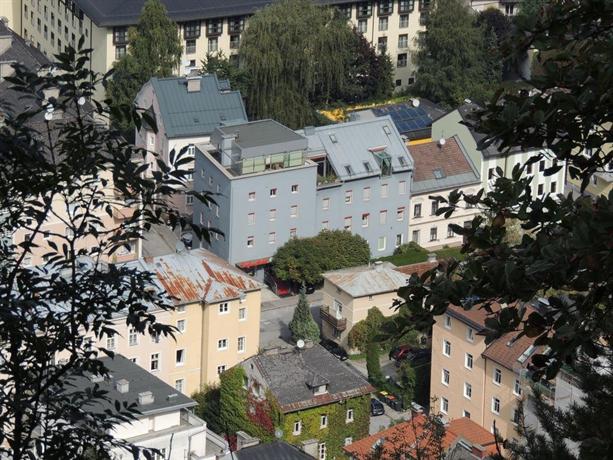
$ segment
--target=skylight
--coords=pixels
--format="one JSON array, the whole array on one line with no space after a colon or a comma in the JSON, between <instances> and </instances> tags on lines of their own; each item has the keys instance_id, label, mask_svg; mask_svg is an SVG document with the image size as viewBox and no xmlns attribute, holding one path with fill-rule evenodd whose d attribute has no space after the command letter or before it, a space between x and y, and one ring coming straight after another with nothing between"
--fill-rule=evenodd
<instances>
[{"instance_id":1,"label":"skylight","mask_svg":"<svg viewBox=\"0 0 613 460\"><path fill-rule=\"evenodd\" d=\"M436 179L441 179L445 177L445 175L442 169L441 168L437 168L433 170L433 174Z\"/></svg>"},{"instance_id":2,"label":"skylight","mask_svg":"<svg viewBox=\"0 0 613 460\"><path fill-rule=\"evenodd\" d=\"M391 135L391 131L388 125L384 125L383 127L383 131L386 133L384 134Z\"/></svg>"},{"instance_id":3,"label":"skylight","mask_svg":"<svg viewBox=\"0 0 613 460\"><path fill-rule=\"evenodd\" d=\"M366 171L368 172L372 172L372 168L369 162L367 161L366 161L363 163Z\"/></svg>"},{"instance_id":4,"label":"skylight","mask_svg":"<svg viewBox=\"0 0 613 460\"><path fill-rule=\"evenodd\" d=\"M353 175L354 173L352 169L351 165L345 165L344 167L347 174L349 175Z\"/></svg>"},{"instance_id":5,"label":"skylight","mask_svg":"<svg viewBox=\"0 0 613 460\"><path fill-rule=\"evenodd\" d=\"M337 143L338 141L335 135L336 134L329 134L329 137L332 143Z\"/></svg>"},{"instance_id":6,"label":"skylight","mask_svg":"<svg viewBox=\"0 0 613 460\"><path fill-rule=\"evenodd\" d=\"M533 345L530 345L522 354L517 360L518 362L523 363L524 363L527 359L533 352L535 348Z\"/></svg>"},{"instance_id":7,"label":"skylight","mask_svg":"<svg viewBox=\"0 0 613 460\"><path fill-rule=\"evenodd\" d=\"M402 167L407 166L406 158L403 156L399 156L398 159Z\"/></svg>"}]
</instances>

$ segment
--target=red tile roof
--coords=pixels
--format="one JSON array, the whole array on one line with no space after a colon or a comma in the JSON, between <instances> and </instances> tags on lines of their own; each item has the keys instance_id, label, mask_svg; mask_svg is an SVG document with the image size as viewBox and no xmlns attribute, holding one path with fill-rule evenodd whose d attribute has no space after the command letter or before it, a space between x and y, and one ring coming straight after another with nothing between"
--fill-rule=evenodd
<instances>
[{"instance_id":1,"label":"red tile roof","mask_svg":"<svg viewBox=\"0 0 613 460\"><path fill-rule=\"evenodd\" d=\"M409 151L414 161L414 181L422 181L436 179L434 175L434 170L440 169L445 177L453 176L468 173L474 173L473 169L456 138L452 137L446 139L445 144L441 146L438 141L419 144L409 146Z\"/></svg>"},{"instance_id":2,"label":"red tile roof","mask_svg":"<svg viewBox=\"0 0 613 460\"><path fill-rule=\"evenodd\" d=\"M432 262L424 262L406 265L396 267L395 270L407 275L411 275L415 274L418 276L420 276L426 272L437 266L439 262L437 260Z\"/></svg>"}]
</instances>

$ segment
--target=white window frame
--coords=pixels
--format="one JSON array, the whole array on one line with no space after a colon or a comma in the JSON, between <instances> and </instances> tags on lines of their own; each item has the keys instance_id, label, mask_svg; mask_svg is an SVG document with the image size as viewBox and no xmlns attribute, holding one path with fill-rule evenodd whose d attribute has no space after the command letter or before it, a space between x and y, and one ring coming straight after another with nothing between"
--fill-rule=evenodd
<instances>
[{"instance_id":1,"label":"white window frame","mask_svg":"<svg viewBox=\"0 0 613 460\"><path fill-rule=\"evenodd\" d=\"M182 333L184 333L186 330L186 319L179 319L181 320L177 320L177 330Z\"/></svg>"},{"instance_id":2,"label":"white window frame","mask_svg":"<svg viewBox=\"0 0 613 460\"><path fill-rule=\"evenodd\" d=\"M273 208L269 210L269 221L275 221L277 216L277 212L276 208Z\"/></svg>"},{"instance_id":3,"label":"white window frame","mask_svg":"<svg viewBox=\"0 0 613 460\"><path fill-rule=\"evenodd\" d=\"M298 184L295 184L291 185L291 193L295 194L298 193L299 189L299 185Z\"/></svg>"},{"instance_id":4,"label":"white window frame","mask_svg":"<svg viewBox=\"0 0 613 460\"><path fill-rule=\"evenodd\" d=\"M256 199L256 192L248 192L248 201L255 201Z\"/></svg>"},{"instance_id":5,"label":"white window frame","mask_svg":"<svg viewBox=\"0 0 613 460\"><path fill-rule=\"evenodd\" d=\"M450 357L451 351L451 342L447 341L449 340L444 339L443 342L443 347L442 352L444 356L449 357ZM447 347L450 350L448 351L447 352Z\"/></svg>"},{"instance_id":6,"label":"white window frame","mask_svg":"<svg viewBox=\"0 0 613 460\"><path fill-rule=\"evenodd\" d=\"M290 218L297 218L299 214L298 213L298 205L291 205L290 208Z\"/></svg>"},{"instance_id":7,"label":"white window frame","mask_svg":"<svg viewBox=\"0 0 613 460\"><path fill-rule=\"evenodd\" d=\"M472 342L470 343L474 342L474 330L472 327L468 326L467 326L466 333L466 337L467 341Z\"/></svg>"},{"instance_id":8,"label":"white window frame","mask_svg":"<svg viewBox=\"0 0 613 460\"><path fill-rule=\"evenodd\" d=\"M255 239L254 236L248 236L247 239L247 248L251 248L254 247L255 243Z\"/></svg>"},{"instance_id":9,"label":"white window frame","mask_svg":"<svg viewBox=\"0 0 613 460\"><path fill-rule=\"evenodd\" d=\"M346 414L346 420L345 418L346 423L350 423L354 422L354 410L352 409L347 409Z\"/></svg>"},{"instance_id":10,"label":"white window frame","mask_svg":"<svg viewBox=\"0 0 613 460\"><path fill-rule=\"evenodd\" d=\"M238 353L245 353L246 349L246 337L244 336L239 336L237 340L237 347ZM242 347L241 345L242 342Z\"/></svg>"},{"instance_id":11,"label":"white window frame","mask_svg":"<svg viewBox=\"0 0 613 460\"><path fill-rule=\"evenodd\" d=\"M175 380L175 384L174 386L175 390L179 391L179 392L183 393L185 381L185 379L181 378Z\"/></svg>"},{"instance_id":12,"label":"white window frame","mask_svg":"<svg viewBox=\"0 0 613 460\"><path fill-rule=\"evenodd\" d=\"M247 308L245 307L240 307L239 310L239 321L245 321L247 318ZM241 312L243 312L242 317L241 316Z\"/></svg>"},{"instance_id":13,"label":"white window frame","mask_svg":"<svg viewBox=\"0 0 613 460\"><path fill-rule=\"evenodd\" d=\"M363 213L362 216L362 227L365 228L369 226L369 213Z\"/></svg>"},{"instance_id":14,"label":"white window frame","mask_svg":"<svg viewBox=\"0 0 613 460\"><path fill-rule=\"evenodd\" d=\"M440 410L442 413L447 414L449 409L449 402L447 398L443 397L441 397Z\"/></svg>"},{"instance_id":15,"label":"white window frame","mask_svg":"<svg viewBox=\"0 0 613 460\"><path fill-rule=\"evenodd\" d=\"M353 443L353 438L351 437L345 437L344 442L344 446L347 446Z\"/></svg>"},{"instance_id":16,"label":"white window frame","mask_svg":"<svg viewBox=\"0 0 613 460\"><path fill-rule=\"evenodd\" d=\"M452 321L451 316L447 315L445 315L444 325L446 329L451 329L452 325Z\"/></svg>"},{"instance_id":17,"label":"white window frame","mask_svg":"<svg viewBox=\"0 0 613 460\"><path fill-rule=\"evenodd\" d=\"M115 336L107 336L106 343L106 348L109 350L115 350L116 346L116 343Z\"/></svg>"},{"instance_id":18,"label":"white window frame","mask_svg":"<svg viewBox=\"0 0 613 460\"><path fill-rule=\"evenodd\" d=\"M387 210L380 210L379 215L379 224L381 225L385 225L387 220Z\"/></svg>"},{"instance_id":19,"label":"white window frame","mask_svg":"<svg viewBox=\"0 0 613 460\"><path fill-rule=\"evenodd\" d=\"M471 416L470 412L464 409L463 412L463 417L469 418L470 420Z\"/></svg>"},{"instance_id":20,"label":"white window frame","mask_svg":"<svg viewBox=\"0 0 613 460\"><path fill-rule=\"evenodd\" d=\"M228 302L223 302L218 305L218 314L223 315L228 314L230 313L230 309L229 304Z\"/></svg>"},{"instance_id":21,"label":"white window frame","mask_svg":"<svg viewBox=\"0 0 613 460\"><path fill-rule=\"evenodd\" d=\"M228 349L228 339L226 338L221 338L223 339L218 339L217 348L218 351L224 351Z\"/></svg>"},{"instance_id":22,"label":"white window frame","mask_svg":"<svg viewBox=\"0 0 613 460\"><path fill-rule=\"evenodd\" d=\"M217 366L217 374L219 375L224 372L225 372L226 368L226 365L224 364L222 364Z\"/></svg>"},{"instance_id":23,"label":"white window frame","mask_svg":"<svg viewBox=\"0 0 613 460\"><path fill-rule=\"evenodd\" d=\"M256 221L256 216L255 212L250 212L252 213L248 213L248 225L255 225Z\"/></svg>"},{"instance_id":24,"label":"white window frame","mask_svg":"<svg viewBox=\"0 0 613 460\"><path fill-rule=\"evenodd\" d=\"M155 372L159 372L161 366L160 365L161 357L160 359L160 354L159 352L157 353L151 353L150 356L150 372L155 373ZM154 361L156 363L156 367L157 368L153 369L153 365Z\"/></svg>"},{"instance_id":25,"label":"white window frame","mask_svg":"<svg viewBox=\"0 0 613 460\"><path fill-rule=\"evenodd\" d=\"M464 397L468 399L471 399L472 397L472 386L470 383L466 382L464 382Z\"/></svg>"},{"instance_id":26,"label":"white window frame","mask_svg":"<svg viewBox=\"0 0 613 460\"><path fill-rule=\"evenodd\" d=\"M514 384L513 394L518 397L522 395L521 381L519 379L515 379Z\"/></svg>"},{"instance_id":27,"label":"white window frame","mask_svg":"<svg viewBox=\"0 0 613 460\"><path fill-rule=\"evenodd\" d=\"M441 383L446 386L449 386L450 378L450 374L449 370L443 368L441 372Z\"/></svg>"},{"instance_id":28,"label":"white window frame","mask_svg":"<svg viewBox=\"0 0 613 460\"><path fill-rule=\"evenodd\" d=\"M177 349L175 353L175 365L179 367L184 365L186 360L186 353L185 349ZM177 358L181 358L180 360Z\"/></svg>"},{"instance_id":29,"label":"white window frame","mask_svg":"<svg viewBox=\"0 0 613 460\"><path fill-rule=\"evenodd\" d=\"M129 335L129 346L134 346L138 345L139 340L138 337L139 335L135 328L130 328L128 333Z\"/></svg>"},{"instance_id":30,"label":"white window frame","mask_svg":"<svg viewBox=\"0 0 613 460\"><path fill-rule=\"evenodd\" d=\"M364 187L363 190L363 201L370 201L371 195L371 188L369 187Z\"/></svg>"},{"instance_id":31,"label":"white window frame","mask_svg":"<svg viewBox=\"0 0 613 460\"><path fill-rule=\"evenodd\" d=\"M406 193L406 181L399 181L398 186L399 184L399 195L405 195Z\"/></svg>"},{"instance_id":32,"label":"white window frame","mask_svg":"<svg viewBox=\"0 0 613 460\"><path fill-rule=\"evenodd\" d=\"M386 250L386 246L387 240L386 236L381 236L383 237L379 237L377 241L377 250L380 251L384 251Z\"/></svg>"},{"instance_id":33,"label":"white window frame","mask_svg":"<svg viewBox=\"0 0 613 460\"><path fill-rule=\"evenodd\" d=\"M349 205L352 204L353 199L353 195L352 190L346 190L345 193L344 203Z\"/></svg>"},{"instance_id":34,"label":"white window frame","mask_svg":"<svg viewBox=\"0 0 613 460\"><path fill-rule=\"evenodd\" d=\"M465 358L464 367L467 369L472 370L474 365L474 359L473 355L469 353L465 353ZM470 366L469 364L470 361Z\"/></svg>"},{"instance_id":35,"label":"white window frame","mask_svg":"<svg viewBox=\"0 0 613 460\"><path fill-rule=\"evenodd\" d=\"M277 188L271 188L269 192L269 194L270 198L276 198L277 196Z\"/></svg>"},{"instance_id":36,"label":"white window frame","mask_svg":"<svg viewBox=\"0 0 613 460\"><path fill-rule=\"evenodd\" d=\"M500 399L496 397L492 397L491 412L497 415L500 415ZM496 406L498 406L498 409L496 409Z\"/></svg>"},{"instance_id":37,"label":"white window frame","mask_svg":"<svg viewBox=\"0 0 613 460\"><path fill-rule=\"evenodd\" d=\"M328 415L326 414L321 414L320 417L320 429L327 428L328 424Z\"/></svg>"},{"instance_id":38,"label":"white window frame","mask_svg":"<svg viewBox=\"0 0 613 460\"><path fill-rule=\"evenodd\" d=\"M269 232L268 241L269 244L275 244L276 242L276 232Z\"/></svg>"},{"instance_id":39,"label":"white window frame","mask_svg":"<svg viewBox=\"0 0 613 460\"><path fill-rule=\"evenodd\" d=\"M493 373L492 380L495 385L500 386L502 382L502 370L498 368L494 368Z\"/></svg>"},{"instance_id":40,"label":"white window frame","mask_svg":"<svg viewBox=\"0 0 613 460\"><path fill-rule=\"evenodd\" d=\"M293 429L292 434L295 436L297 436L301 434L302 426L302 421L300 420L296 421L295 421L293 425Z\"/></svg>"},{"instance_id":41,"label":"white window frame","mask_svg":"<svg viewBox=\"0 0 613 460\"><path fill-rule=\"evenodd\" d=\"M325 210L329 210L330 208L330 198L327 197L322 199L322 209Z\"/></svg>"},{"instance_id":42,"label":"white window frame","mask_svg":"<svg viewBox=\"0 0 613 460\"><path fill-rule=\"evenodd\" d=\"M319 460L326 460L327 450L326 443L324 442L318 444L318 456Z\"/></svg>"},{"instance_id":43,"label":"white window frame","mask_svg":"<svg viewBox=\"0 0 613 460\"><path fill-rule=\"evenodd\" d=\"M386 182L385 184L381 184L381 198L387 198L389 195L388 185Z\"/></svg>"}]
</instances>

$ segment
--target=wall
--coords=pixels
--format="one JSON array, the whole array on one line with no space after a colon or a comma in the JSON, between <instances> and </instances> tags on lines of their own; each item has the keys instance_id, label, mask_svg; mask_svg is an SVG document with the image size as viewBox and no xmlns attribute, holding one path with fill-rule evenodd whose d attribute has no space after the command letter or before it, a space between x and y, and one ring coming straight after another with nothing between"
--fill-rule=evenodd
<instances>
[{"instance_id":1,"label":"wall","mask_svg":"<svg viewBox=\"0 0 613 460\"><path fill-rule=\"evenodd\" d=\"M502 366L490 360L486 360L485 376L484 411L484 417L482 426L491 431L493 428L493 422L496 421L496 428L503 438L507 439L519 437L516 429L516 425L513 421L514 411L518 406L518 402L521 398L513 394L515 380L520 376L513 371ZM495 414L492 410L492 398L495 397L500 400L500 414ZM494 373L495 369L500 369L502 373L501 385L494 382Z\"/></svg>"},{"instance_id":2,"label":"wall","mask_svg":"<svg viewBox=\"0 0 613 460\"><path fill-rule=\"evenodd\" d=\"M21 0L0 0L0 16L8 18L8 27L17 33L21 35L21 21L22 21L20 8L21 8Z\"/></svg>"}]
</instances>

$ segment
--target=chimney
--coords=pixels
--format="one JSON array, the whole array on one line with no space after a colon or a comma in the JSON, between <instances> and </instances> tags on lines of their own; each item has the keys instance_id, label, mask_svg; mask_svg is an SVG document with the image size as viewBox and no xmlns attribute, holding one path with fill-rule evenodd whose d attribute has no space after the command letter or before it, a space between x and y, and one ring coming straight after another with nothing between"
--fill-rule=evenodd
<instances>
[{"instance_id":1,"label":"chimney","mask_svg":"<svg viewBox=\"0 0 613 460\"><path fill-rule=\"evenodd\" d=\"M429 253L428 255L427 262L432 263L437 262L437 258L436 253Z\"/></svg>"},{"instance_id":2,"label":"chimney","mask_svg":"<svg viewBox=\"0 0 613 460\"><path fill-rule=\"evenodd\" d=\"M154 401L154 396L152 392L151 391L147 391L145 392L140 392L138 395L138 404L141 405L148 405L153 403Z\"/></svg>"},{"instance_id":3,"label":"chimney","mask_svg":"<svg viewBox=\"0 0 613 460\"><path fill-rule=\"evenodd\" d=\"M115 384L115 388L118 392L123 394L128 393L129 389L129 381L125 379L118 379Z\"/></svg>"},{"instance_id":4,"label":"chimney","mask_svg":"<svg viewBox=\"0 0 613 460\"><path fill-rule=\"evenodd\" d=\"M49 87L51 88L47 88L43 89L43 94L45 99L48 101L52 98L57 100L58 98L59 100L59 92L60 92L58 87Z\"/></svg>"},{"instance_id":5,"label":"chimney","mask_svg":"<svg viewBox=\"0 0 613 460\"><path fill-rule=\"evenodd\" d=\"M103 381L104 381L104 377L102 375L96 374L92 374L89 378L92 383L99 383Z\"/></svg>"},{"instance_id":6,"label":"chimney","mask_svg":"<svg viewBox=\"0 0 613 460\"><path fill-rule=\"evenodd\" d=\"M250 436L250 435L243 431L236 431L236 452L244 448L255 446L259 444L260 442L259 438Z\"/></svg>"},{"instance_id":7,"label":"chimney","mask_svg":"<svg viewBox=\"0 0 613 460\"><path fill-rule=\"evenodd\" d=\"M190 75L186 77L187 87L187 92L190 93L196 92L200 92L201 88L201 77L200 75L196 75L190 74Z\"/></svg>"},{"instance_id":8,"label":"chimney","mask_svg":"<svg viewBox=\"0 0 613 460\"><path fill-rule=\"evenodd\" d=\"M380 271L383 267L383 262L381 261L375 261L374 264L374 268L376 271Z\"/></svg>"}]
</instances>

